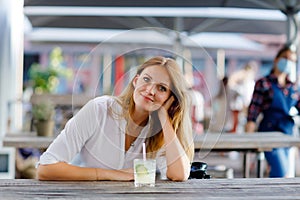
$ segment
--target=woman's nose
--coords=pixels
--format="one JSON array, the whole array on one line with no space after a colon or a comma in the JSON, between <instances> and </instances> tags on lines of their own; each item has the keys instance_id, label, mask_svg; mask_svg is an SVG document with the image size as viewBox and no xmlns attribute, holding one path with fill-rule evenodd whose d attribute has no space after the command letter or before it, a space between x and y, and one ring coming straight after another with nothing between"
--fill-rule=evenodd
<instances>
[{"instance_id":1,"label":"woman's nose","mask_svg":"<svg viewBox=\"0 0 300 200\"><path fill-rule=\"evenodd\" d=\"M156 90L156 84L154 83L150 83L147 87L147 92L153 95L155 94Z\"/></svg>"}]
</instances>

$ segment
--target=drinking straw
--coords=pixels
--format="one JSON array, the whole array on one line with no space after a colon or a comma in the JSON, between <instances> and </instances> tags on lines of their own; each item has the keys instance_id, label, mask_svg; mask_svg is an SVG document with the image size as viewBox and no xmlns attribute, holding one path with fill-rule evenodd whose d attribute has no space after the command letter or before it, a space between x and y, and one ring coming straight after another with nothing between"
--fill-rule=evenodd
<instances>
[{"instance_id":1,"label":"drinking straw","mask_svg":"<svg viewBox=\"0 0 300 200\"><path fill-rule=\"evenodd\" d=\"M145 162L146 158L146 150L145 143L143 143L143 159Z\"/></svg>"}]
</instances>

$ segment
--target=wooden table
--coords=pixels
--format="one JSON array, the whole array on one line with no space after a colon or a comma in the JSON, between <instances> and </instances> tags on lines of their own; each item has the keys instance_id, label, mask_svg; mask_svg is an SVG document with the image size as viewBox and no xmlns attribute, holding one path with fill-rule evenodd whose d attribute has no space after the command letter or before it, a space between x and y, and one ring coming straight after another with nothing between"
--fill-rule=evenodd
<instances>
[{"instance_id":1,"label":"wooden table","mask_svg":"<svg viewBox=\"0 0 300 200\"><path fill-rule=\"evenodd\" d=\"M300 147L300 138L292 136L287 135L280 132L255 132L253 133L234 134L230 133L208 133L201 135L197 135L194 139L195 147L196 151L199 151L205 155L206 155L211 151L235 151L244 152L244 177L249 177L250 166L249 153L253 152L257 154L257 177L263 177L263 167L264 151L272 151L272 149L282 147Z\"/></svg>"},{"instance_id":2,"label":"wooden table","mask_svg":"<svg viewBox=\"0 0 300 200\"><path fill-rule=\"evenodd\" d=\"M200 135L194 136L195 150L208 151L213 150L224 151L246 151L250 150L257 151L269 151L274 148L295 146L300 147L300 138L286 135L279 132L266 132L264 133L257 132L253 133L241 134L221 133L207 133ZM23 132L19 133L8 133L3 139L3 146L20 147L47 148L50 144L53 141L54 137L46 137L36 136L36 132Z\"/></svg>"},{"instance_id":3,"label":"wooden table","mask_svg":"<svg viewBox=\"0 0 300 200\"><path fill-rule=\"evenodd\" d=\"M20 133L8 133L3 139L3 146L19 148L25 148L29 147L34 148L46 149L51 144L54 139L54 137L50 137L38 136L37 137L36 132L24 132Z\"/></svg>"},{"instance_id":4,"label":"wooden table","mask_svg":"<svg viewBox=\"0 0 300 200\"><path fill-rule=\"evenodd\" d=\"M0 198L7 200L30 199L103 199L121 199L126 200L141 199L188 200L203 199L208 200L212 199L233 200L246 200L259 199L270 200L279 199L290 200L300 199L300 178L290 178L286 179L282 178L250 178L241 178L237 179L201 179L189 180L185 182L157 181L156 186L152 187L135 188L133 182L101 181L41 181L30 179L20 179L0 180Z\"/></svg>"}]
</instances>

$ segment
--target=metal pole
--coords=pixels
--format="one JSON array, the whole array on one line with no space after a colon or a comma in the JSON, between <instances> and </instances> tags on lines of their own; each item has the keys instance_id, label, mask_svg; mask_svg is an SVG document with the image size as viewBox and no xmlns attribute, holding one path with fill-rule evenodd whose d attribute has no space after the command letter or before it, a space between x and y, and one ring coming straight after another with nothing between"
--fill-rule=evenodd
<instances>
[{"instance_id":1,"label":"metal pole","mask_svg":"<svg viewBox=\"0 0 300 200\"><path fill-rule=\"evenodd\" d=\"M24 28L23 21L24 23L23 8L24 4L23 0L0 0L0 25L1 29L0 34L0 108L1 112L0 119L0 136L3 136L7 130L8 126L8 117L11 116L11 128L16 129L21 128L22 124L22 106L19 100L21 100L22 96L23 76L23 38L24 34L23 30ZM9 103L13 103L11 106L11 113L8 113L8 107Z\"/></svg>"}]
</instances>

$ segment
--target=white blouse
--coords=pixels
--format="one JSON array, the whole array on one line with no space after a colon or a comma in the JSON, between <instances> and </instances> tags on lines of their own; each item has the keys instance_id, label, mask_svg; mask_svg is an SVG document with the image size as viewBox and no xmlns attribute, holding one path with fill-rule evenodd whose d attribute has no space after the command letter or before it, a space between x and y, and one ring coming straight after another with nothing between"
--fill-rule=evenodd
<instances>
[{"instance_id":1,"label":"white blouse","mask_svg":"<svg viewBox=\"0 0 300 200\"><path fill-rule=\"evenodd\" d=\"M142 158L142 145L146 138L149 128L149 123L142 129L141 133L126 153L125 148L125 136L126 120L115 114L121 112L121 107L112 96L101 96L89 101L75 116L68 121L65 127L58 136L41 156L38 164L51 164L59 162L65 162L85 167L90 167L110 169L118 169L133 168L133 160L136 158ZM165 178L166 172L166 160L164 156L162 156L163 148L158 153L156 158L157 166L160 171L162 178Z\"/></svg>"}]
</instances>

